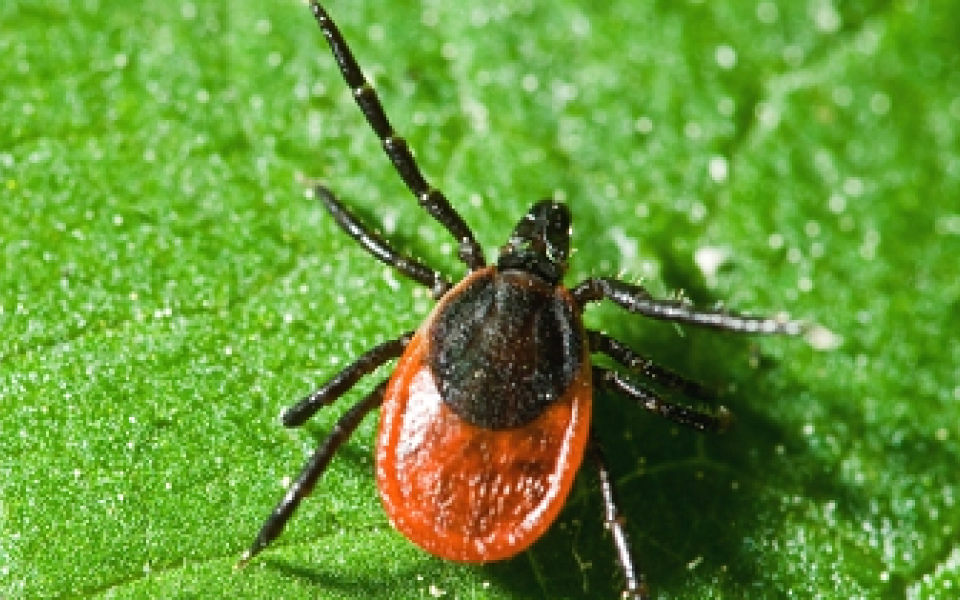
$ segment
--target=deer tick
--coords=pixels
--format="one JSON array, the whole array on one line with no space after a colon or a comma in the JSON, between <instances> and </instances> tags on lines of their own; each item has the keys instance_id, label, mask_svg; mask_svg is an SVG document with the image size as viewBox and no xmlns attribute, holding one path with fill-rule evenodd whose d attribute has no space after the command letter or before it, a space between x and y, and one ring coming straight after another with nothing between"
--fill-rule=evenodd
<instances>
[{"instance_id":1,"label":"deer tick","mask_svg":"<svg viewBox=\"0 0 960 600\"><path fill-rule=\"evenodd\" d=\"M405 141L394 131L377 96L334 22L315 0L311 9L359 106L397 172L423 208L452 235L469 273L455 286L428 265L395 250L387 240L363 223L324 186L314 191L339 226L373 256L431 290L438 303L420 327L374 347L282 415L284 426L296 427L349 391L358 381L392 359L399 359L391 377L344 413L266 521L238 567L266 548L278 535L327 468L334 455L370 411L380 407L379 431L376 442L376 478L383 506L391 524L413 542L432 554L455 561L482 563L510 558L527 549L555 520L585 457L598 472L604 515L624 578L625 596L648 598L648 588L632 552L613 481L591 423L594 388L612 391L669 420L700 431L722 431L730 419L725 409L713 414L663 400L657 388L695 397L710 396L704 387L654 363L609 335L584 327L581 316L586 304L606 299L628 311L652 318L738 333L798 335L807 330L802 323L737 314L726 310L698 310L683 301L656 299L641 286L606 277L591 277L572 287L563 286L569 252L571 216L566 205L548 199L535 204L517 224L493 265L488 265L472 232L441 191L428 184ZM653 383L648 387L616 370L591 364L591 354L604 354L630 374Z\"/></svg>"}]
</instances>

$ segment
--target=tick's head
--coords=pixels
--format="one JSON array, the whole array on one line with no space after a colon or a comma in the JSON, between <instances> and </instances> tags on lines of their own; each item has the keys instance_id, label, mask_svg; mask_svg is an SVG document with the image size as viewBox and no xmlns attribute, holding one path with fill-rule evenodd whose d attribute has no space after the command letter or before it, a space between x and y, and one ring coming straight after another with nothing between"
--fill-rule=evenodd
<instances>
[{"instance_id":1,"label":"tick's head","mask_svg":"<svg viewBox=\"0 0 960 600\"><path fill-rule=\"evenodd\" d=\"M544 200L534 205L518 223L506 245L501 248L497 264L499 270L520 270L539 276L554 285L559 284L567 268L569 249L571 218L567 205L549 200Z\"/></svg>"}]
</instances>

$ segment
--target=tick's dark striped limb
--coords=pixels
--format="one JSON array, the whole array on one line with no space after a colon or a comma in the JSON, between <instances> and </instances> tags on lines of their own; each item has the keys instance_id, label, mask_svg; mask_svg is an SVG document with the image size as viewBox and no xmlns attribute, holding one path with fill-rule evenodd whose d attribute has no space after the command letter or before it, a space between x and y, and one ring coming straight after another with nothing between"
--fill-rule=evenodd
<instances>
[{"instance_id":1,"label":"tick's dark striped limb","mask_svg":"<svg viewBox=\"0 0 960 600\"><path fill-rule=\"evenodd\" d=\"M648 600L649 592L644 577L635 560L619 505L618 496L613 478L607 464L602 450L592 431L591 437L586 450L587 457L592 461L597 472L600 484L600 489L603 499L605 525L611 533L619 563L625 580L626 588L622 596L631 600Z\"/></svg>"},{"instance_id":2,"label":"tick's dark striped limb","mask_svg":"<svg viewBox=\"0 0 960 600\"><path fill-rule=\"evenodd\" d=\"M398 173L424 209L451 233L459 245L458 257L472 270L477 270L485 265L483 252L472 232L441 191L427 183L405 140L395 132L374 89L365 78L355 58L339 30L322 6L312 0L311 9L330 47L341 72L364 116L381 141L382 146Z\"/></svg>"},{"instance_id":3,"label":"tick's dark striped limb","mask_svg":"<svg viewBox=\"0 0 960 600\"><path fill-rule=\"evenodd\" d=\"M319 198L341 229L360 244L367 251L380 261L396 269L407 277L431 289L435 299L440 299L450 288L450 284L440 273L414 258L408 257L395 250L387 240L365 225L340 202L331 191L318 185L314 190L315 195Z\"/></svg>"},{"instance_id":4,"label":"tick's dark striped limb","mask_svg":"<svg viewBox=\"0 0 960 600\"><path fill-rule=\"evenodd\" d=\"M324 441L307 462L280 502L266 520L251 546L241 558L236 567L241 568L277 538L304 498L309 495L341 445L346 442L366 415L381 404L388 381L383 381L369 395L342 415ZM412 331L398 338L384 343L370 350L340 372L315 392L284 413L282 422L289 428L300 425L322 408L331 404L348 391L361 379L387 362L400 356L413 337Z\"/></svg>"},{"instance_id":5,"label":"tick's dark striped limb","mask_svg":"<svg viewBox=\"0 0 960 600\"><path fill-rule=\"evenodd\" d=\"M719 433L725 431L729 426L732 420L732 416L725 408L721 407L716 414L711 414L686 406L665 401L656 393L637 383L617 372L593 365L593 379L594 383L604 389L625 395L636 401L639 406L645 409L680 425L703 432L712 432Z\"/></svg>"},{"instance_id":6,"label":"tick's dark striped limb","mask_svg":"<svg viewBox=\"0 0 960 600\"><path fill-rule=\"evenodd\" d=\"M369 350L337 374L316 391L302 399L299 403L285 411L282 417L283 424L287 427L295 427L301 425L321 408L330 405L353 387L361 379L389 361L398 358L412 339L414 332L410 331L395 339L383 343Z\"/></svg>"},{"instance_id":7,"label":"tick's dark striped limb","mask_svg":"<svg viewBox=\"0 0 960 600\"><path fill-rule=\"evenodd\" d=\"M363 400L355 405L341 416L328 436L303 467L300 474L290 487L282 499L264 523L253 543L237 563L236 568L241 568L277 538L304 498L309 495L324 472L340 446L347 440L367 414L382 403L383 395L387 385L387 380L380 384Z\"/></svg>"},{"instance_id":8,"label":"tick's dark striped limb","mask_svg":"<svg viewBox=\"0 0 960 600\"><path fill-rule=\"evenodd\" d=\"M630 397L643 408L678 424L703 432L723 432L729 427L733 416L722 406L717 413L713 414L664 400L654 391L615 371L593 365L593 380L596 385L604 389ZM597 331L588 330L587 334L590 351L605 354L628 369L663 388L676 391L685 396L706 400L711 399L712 395L705 387L670 370L659 366L637 353L621 342Z\"/></svg>"},{"instance_id":9,"label":"tick's dark striped limb","mask_svg":"<svg viewBox=\"0 0 960 600\"><path fill-rule=\"evenodd\" d=\"M685 396L705 400L712 400L715 396L709 389L671 370L656 364L650 359L641 355L622 342L595 330L587 330L588 345L591 352L598 352L608 356L620 364L657 385L676 391Z\"/></svg>"},{"instance_id":10,"label":"tick's dark striped limb","mask_svg":"<svg viewBox=\"0 0 960 600\"><path fill-rule=\"evenodd\" d=\"M699 310L684 301L656 299L642 286L631 284L611 278L588 278L570 291L581 308L587 303L608 299L626 310L655 319L690 324L702 327L738 333L798 335L806 334L809 328L806 324L794 321L744 315L725 310Z\"/></svg>"},{"instance_id":11,"label":"tick's dark striped limb","mask_svg":"<svg viewBox=\"0 0 960 600\"><path fill-rule=\"evenodd\" d=\"M740 333L817 336L822 347L835 341L827 331L795 322L743 315L721 310L698 310L683 301L654 299L643 287L608 278L589 278L571 290L563 285L570 245L570 211L564 204L551 201L537 202L517 224L492 267L485 267L484 256L472 233L441 192L428 184L406 142L395 132L378 97L334 23L316 0L309 3L347 85L394 167L422 207L456 239L459 257L473 272L453 287L438 271L402 253L362 221L323 186L315 191L339 227L374 257L443 297L419 329L371 349L283 414L286 427L299 426L390 360L399 359L389 382L383 382L341 416L273 510L237 566L242 566L273 542L366 415L379 405L381 418L376 444L377 483L383 505L392 525L414 543L438 556L476 564L507 559L527 549L555 522L585 455L597 467L606 522L624 578L624 595L636 600L650 598L645 579L633 554L611 474L589 423L596 388L611 390L676 423L702 431L721 431L729 422L729 413L708 414L662 399L658 392L708 399L710 390L650 361L615 339L583 328L582 309L588 303L607 299L631 312L652 318ZM614 370L592 365L587 350L617 362Z\"/></svg>"}]
</instances>

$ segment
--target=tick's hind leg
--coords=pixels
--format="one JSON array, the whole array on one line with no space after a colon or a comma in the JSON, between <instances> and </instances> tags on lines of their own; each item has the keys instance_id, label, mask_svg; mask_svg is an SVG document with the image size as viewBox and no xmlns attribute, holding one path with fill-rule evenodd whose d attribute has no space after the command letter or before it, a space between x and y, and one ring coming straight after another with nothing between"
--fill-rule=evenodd
<instances>
[{"instance_id":1,"label":"tick's hind leg","mask_svg":"<svg viewBox=\"0 0 960 600\"><path fill-rule=\"evenodd\" d=\"M405 140L395 132L374 89L365 78L355 58L334 22L316 0L311 0L311 9L332 51L341 73L366 119L380 140L383 148L402 179L424 209L450 232L459 245L459 257L472 271L482 268L485 263L482 250L469 228L441 191L428 184L421 172Z\"/></svg>"},{"instance_id":2,"label":"tick's hind leg","mask_svg":"<svg viewBox=\"0 0 960 600\"><path fill-rule=\"evenodd\" d=\"M388 382L384 381L377 386L365 399L355 405L341 416L328 436L303 467L299 476L291 485L281 501L266 520L250 548L246 551L237 564L237 568L242 567L277 538L301 502L313 489L317 481L325 471L337 450L350 436L365 416L373 409L380 405Z\"/></svg>"},{"instance_id":3,"label":"tick's hind leg","mask_svg":"<svg viewBox=\"0 0 960 600\"><path fill-rule=\"evenodd\" d=\"M714 395L711 391L700 384L664 367L658 365L648 358L641 355L622 342L603 333L593 330L587 330L588 344L591 352L598 352L608 356L618 363L658 385L667 388L675 390L685 396L706 400L712 400Z\"/></svg>"},{"instance_id":4,"label":"tick's hind leg","mask_svg":"<svg viewBox=\"0 0 960 600\"><path fill-rule=\"evenodd\" d=\"M365 416L374 408L381 404L388 381L383 381L365 399L355 405L340 417L324 441L307 462L280 502L266 520L250 548L242 557L236 567L242 567L278 537L300 503L311 491L326 469L337 450L350 436ZM285 412L283 416L284 426L291 427L301 425L321 408L331 404L348 391L362 378L390 360L400 356L413 337L413 332L409 332L396 339L385 342L368 351L332 378L319 389Z\"/></svg>"},{"instance_id":5,"label":"tick's hind leg","mask_svg":"<svg viewBox=\"0 0 960 600\"><path fill-rule=\"evenodd\" d=\"M282 417L283 424L287 427L295 427L301 425L321 408L331 404L348 391L362 378L387 362L400 356L414 335L412 331L406 333L395 339L383 343L369 350L337 374L316 391L306 397L294 406L285 411Z\"/></svg>"},{"instance_id":6,"label":"tick's hind leg","mask_svg":"<svg viewBox=\"0 0 960 600\"><path fill-rule=\"evenodd\" d=\"M634 558L630 543L618 505L618 497L613 479L607 465L601 448L592 431L586 452L597 470L604 507L604 519L605 525L612 534L615 548L625 581L625 588L623 596L632 600L648 600L649 594L645 579Z\"/></svg>"},{"instance_id":7,"label":"tick's hind leg","mask_svg":"<svg viewBox=\"0 0 960 600\"><path fill-rule=\"evenodd\" d=\"M349 235L378 260L396 269L409 278L431 289L435 298L439 299L450 288L450 284L441 274L418 260L403 255L392 247L388 241L365 225L340 202L331 191L324 187L316 186L314 191L341 229Z\"/></svg>"},{"instance_id":8,"label":"tick's hind leg","mask_svg":"<svg viewBox=\"0 0 960 600\"><path fill-rule=\"evenodd\" d=\"M663 400L657 393L642 386L617 372L600 367L593 366L593 381L602 388L621 393L635 400L642 408L655 413L676 423L703 432L724 432L729 426L733 416L722 406L715 415L697 410L693 408Z\"/></svg>"}]
</instances>

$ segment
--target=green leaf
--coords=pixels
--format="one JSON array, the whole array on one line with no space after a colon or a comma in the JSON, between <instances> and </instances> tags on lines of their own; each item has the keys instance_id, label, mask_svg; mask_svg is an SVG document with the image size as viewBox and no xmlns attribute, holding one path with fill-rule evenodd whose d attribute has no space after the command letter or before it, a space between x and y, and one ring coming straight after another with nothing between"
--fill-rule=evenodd
<instances>
[{"instance_id":1,"label":"green leaf","mask_svg":"<svg viewBox=\"0 0 960 600\"><path fill-rule=\"evenodd\" d=\"M605 305L588 309L585 320L677 370L717 387L738 421L728 435L707 437L675 427L614 396L597 397L594 422L617 477L630 533L651 588L662 597L947 597L957 588L960 473L960 202L960 5L947 1L542 2L407 5L331 1L328 6L431 180L449 196L492 256L527 206L544 195L565 198L576 213L570 283L599 273L641 280L659 295L682 291L696 302L815 320L844 339L835 351L820 352L796 339L752 339L649 322ZM346 237L305 190L320 179L400 247L457 278L463 273L448 235L423 212L402 185L355 106L315 23L301 2L63 3L11 0L0 6L0 183L5 201L0 217L0 596L613 598L622 585L592 472L585 470L557 524L528 552L504 563L475 566L447 563L421 552L390 528L376 498L371 451L377 419L367 418L278 541L242 572L232 568L289 481L345 408L388 373L384 370L301 429L284 430L276 415L368 348L416 326L432 306L428 293L379 264ZM697 256L725 258L713 270Z\"/></svg>"}]
</instances>

